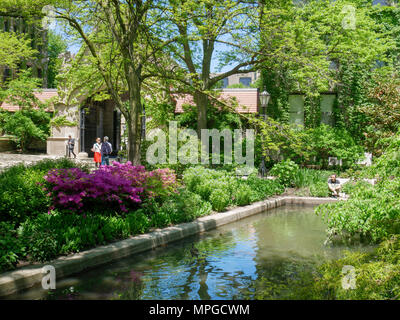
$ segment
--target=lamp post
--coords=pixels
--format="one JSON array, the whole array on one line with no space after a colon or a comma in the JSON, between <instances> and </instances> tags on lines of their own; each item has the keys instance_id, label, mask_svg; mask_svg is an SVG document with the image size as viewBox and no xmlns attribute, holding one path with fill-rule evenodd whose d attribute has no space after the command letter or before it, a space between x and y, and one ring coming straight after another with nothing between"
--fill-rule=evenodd
<instances>
[{"instance_id":1,"label":"lamp post","mask_svg":"<svg viewBox=\"0 0 400 320\"><path fill-rule=\"evenodd\" d=\"M267 110L267 106L269 102L270 98L270 94L268 93L266 89L264 89L264 91L259 94L261 109L261 113L260 113L263 120L266 121L267 117L266 110ZM259 170L262 177L264 177L266 174L267 170L265 164L265 156L263 156L262 159Z\"/></svg>"},{"instance_id":2,"label":"lamp post","mask_svg":"<svg viewBox=\"0 0 400 320\"><path fill-rule=\"evenodd\" d=\"M264 88L264 91L259 94L261 109L261 115L264 120L266 120L267 116L266 112L267 106L269 102L270 98L270 94Z\"/></svg>"}]
</instances>

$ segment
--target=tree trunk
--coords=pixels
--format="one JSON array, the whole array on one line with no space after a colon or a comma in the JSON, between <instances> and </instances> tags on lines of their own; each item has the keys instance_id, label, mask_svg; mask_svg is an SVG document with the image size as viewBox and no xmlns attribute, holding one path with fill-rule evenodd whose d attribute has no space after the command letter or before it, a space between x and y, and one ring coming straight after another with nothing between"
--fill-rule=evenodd
<instances>
[{"instance_id":1,"label":"tree trunk","mask_svg":"<svg viewBox=\"0 0 400 320\"><path fill-rule=\"evenodd\" d=\"M130 162L131 161L133 165L141 165L141 154L140 150L141 144L141 118L142 110L141 97L140 92L141 94L140 85L136 78L135 80L131 82L131 86L129 88L129 110L128 114L129 116L126 122L128 133L127 157Z\"/></svg>"},{"instance_id":2,"label":"tree trunk","mask_svg":"<svg viewBox=\"0 0 400 320\"><path fill-rule=\"evenodd\" d=\"M208 98L206 94L200 92L196 92L194 95L194 101L198 109L197 116L198 114L197 121L197 129L198 137L201 138L201 129L207 129L207 114L208 102Z\"/></svg>"},{"instance_id":3,"label":"tree trunk","mask_svg":"<svg viewBox=\"0 0 400 320\"><path fill-rule=\"evenodd\" d=\"M131 161L133 165L140 165L141 163L141 156L140 149L141 141L141 137L140 122L138 123L133 119L129 120L131 121L127 121L128 138L127 151L127 155L128 161Z\"/></svg>"}]
</instances>

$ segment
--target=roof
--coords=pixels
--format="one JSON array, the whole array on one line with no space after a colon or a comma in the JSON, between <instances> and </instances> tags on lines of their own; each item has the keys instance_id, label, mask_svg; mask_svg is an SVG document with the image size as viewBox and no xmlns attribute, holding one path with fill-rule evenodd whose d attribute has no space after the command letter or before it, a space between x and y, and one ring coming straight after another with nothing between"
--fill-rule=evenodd
<instances>
[{"instance_id":1,"label":"roof","mask_svg":"<svg viewBox=\"0 0 400 320\"><path fill-rule=\"evenodd\" d=\"M42 102L44 102L58 95L57 93L57 89L44 89L40 91L42 92L35 92L34 95ZM14 105L9 103L4 102L0 105L0 109L1 108L8 111L14 112L20 109L18 105Z\"/></svg>"},{"instance_id":2,"label":"roof","mask_svg":"<svg viewBox=\"0 0 400 320\"><path fill-rule=\"evenodd\" d=\"M258 104L258 90L255 88L233 88L229 89L221 89L221 99L236 98L239 105L237 109L238 113L256 113ZM193 98L191 95L187 94L185 95L181 95L175 97L176 104L175 113L183 113L183 104L190 104L194 105Z\"/></svg>"}]
</instances>

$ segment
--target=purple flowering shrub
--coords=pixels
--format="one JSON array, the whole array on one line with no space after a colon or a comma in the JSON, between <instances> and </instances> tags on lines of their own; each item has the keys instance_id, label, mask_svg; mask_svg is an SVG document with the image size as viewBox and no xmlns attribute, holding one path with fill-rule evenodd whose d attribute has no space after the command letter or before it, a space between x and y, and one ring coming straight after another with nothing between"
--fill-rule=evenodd
<instances>
[{"instance_id":1,"label":"purple flowering shrub","mask_svg":"<svg viewBox=\"0 0 400 320\"><path fill-rule=\"evenodd\" d=\"M53 203L48 212L56 208L75 212L92 211L95 207L105 209L112 209L122 212L127 212L128 209L137 208L142 201L149 197L159 197L167 195L176 190L177 184L176 177L173 171L166 169L158 169L147 173L143 166L134 166L129 162L123 164L114 162L112 166L102 166L97 170L91 173L86 173L77 168L65 169L53 169L49 171L45 177L47 184L46 189L48 192L47 196L51 197Z\"/></svg>"}]
</instances>

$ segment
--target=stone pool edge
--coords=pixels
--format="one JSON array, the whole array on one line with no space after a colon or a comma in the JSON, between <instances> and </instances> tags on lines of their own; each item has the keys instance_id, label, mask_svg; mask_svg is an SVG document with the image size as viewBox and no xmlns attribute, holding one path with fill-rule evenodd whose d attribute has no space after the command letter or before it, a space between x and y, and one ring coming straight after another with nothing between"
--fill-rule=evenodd
<instances>
[{"instance_id":1,"label":"stone pool edge","mask_svg":"<svg viewBox=\"0 0 400 320\"><path fill-rule=\"evenodd\" d=\"M304 197L284 196L258 202L242 207L238 207L228 211L214 214L196 219L194 221L156 230L152 232L140 235L113 243L107 245L101 246L68 256L58 258L44 264L27 266L0 274L0 298L29 288L41 282L44 275L42 271L43 266L48 265L54 266L56 273L56 278L58 279L126 257L133 254L150 250L162 245L179 240L192 235L214 229L220 226L231 223L267 210L279 207L288 204L292 204L315 205L337 201L336 199L328 198Z\"/></svg>"}]
</instances>

